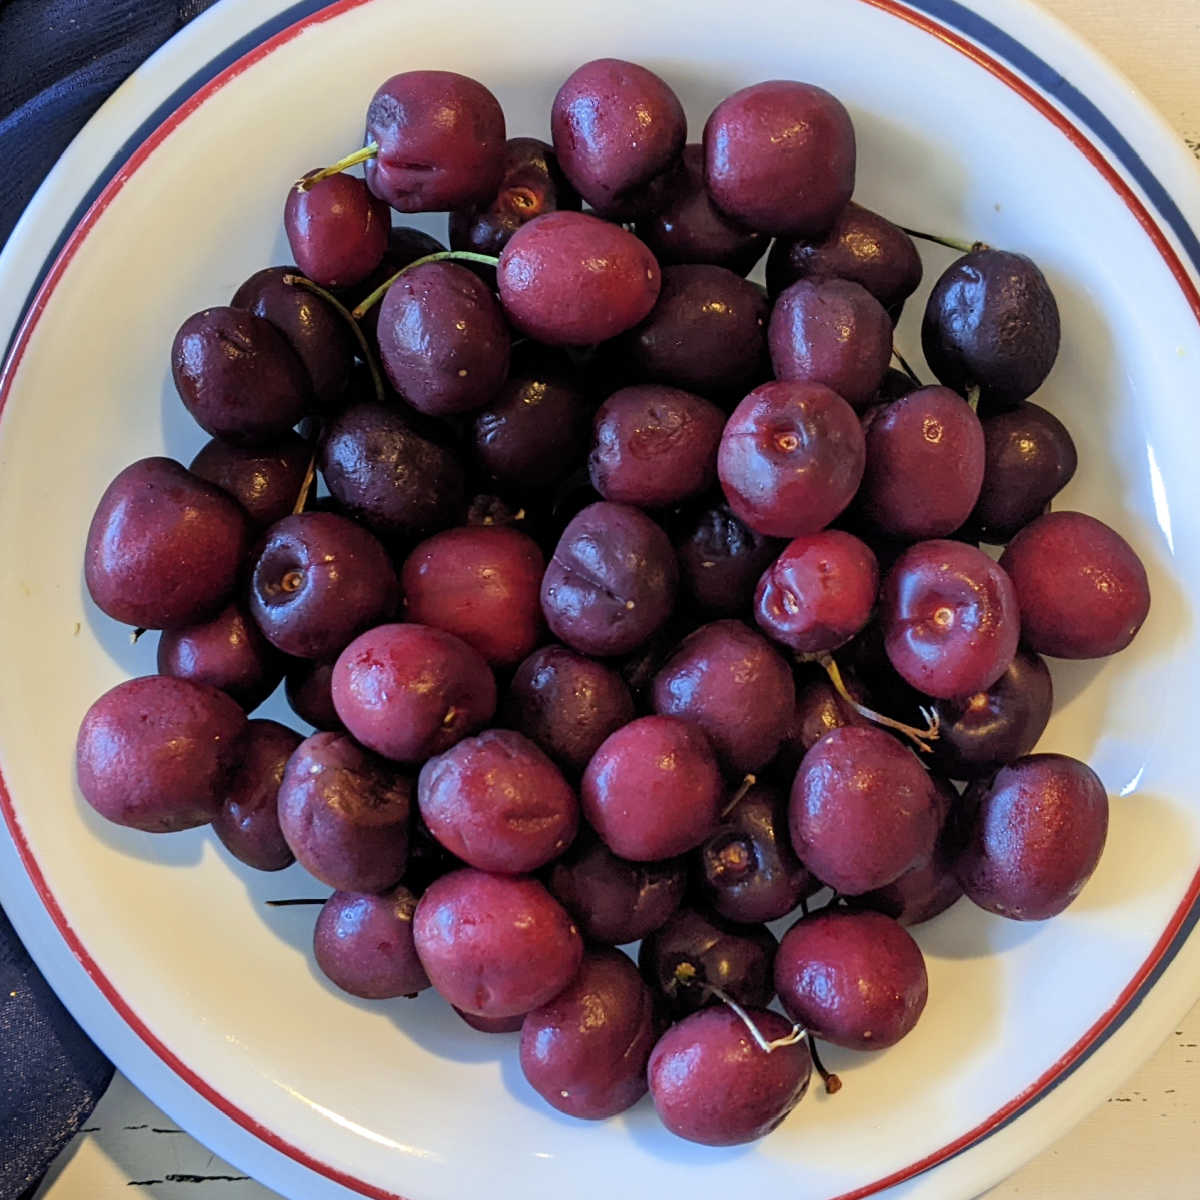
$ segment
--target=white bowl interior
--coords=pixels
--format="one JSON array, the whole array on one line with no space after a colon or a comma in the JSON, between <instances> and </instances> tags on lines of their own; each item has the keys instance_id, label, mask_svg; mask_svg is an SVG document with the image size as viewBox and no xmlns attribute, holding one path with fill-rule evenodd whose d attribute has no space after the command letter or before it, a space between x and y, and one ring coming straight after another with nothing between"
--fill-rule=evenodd
<instances>
[{"instance_id":1,"label":"white bowl interior","mask_svg":"<svg viewBox=\"0 0 1200 1200\"><path fill-rule=\"evenodd\" d=\"M1157 943L1200 863L1199 761L1184 687L1199 667L1197 633L1184 588L1200 579L1193 461L1197 430L1192 399L1200 333L1178 287L1125 205L1079 151L1024 100L952 48L882 10L841 0L769 0L738 23L713 1L651 5L626 0L550 12L537 0L482 6L454 0L432 8L373 3L352 9L285 44L207 99L126 182L79 249L41 317L14 378L0 431L0 541L6 546L0 652L9 684L0 695L0 761L24 835L66 917L106 976L150 1029L199 1075L250 1117L333 1168L416 1200L468 1195L610 1197L614 1190L650 1195L680 1186L697 1199L775 1186L800 1200L823 1200L901 1170L971 1130L1037 1080L1107 1011ZM1152 577L1154 611L1131 652L1105 663L1053 664L1059 708L1041 745L1088 759L1114 799L1108 849L1095 878L1065 917L1039 926L1004 922L963 904L916 932L930 964L930 1004L914 1035L880 1055L828 1054L847 1086L836 1098L813 1094L777 1134L754 1148L714 1152L675 1141L658 1126L648 1102L600 1127L549 1112L522 1080L512 1038L476 1036L433 996L375 1005L347 1000L315 974L308 947L315 908L265 908L264 899L325 894L297 868L267 877L237 865L203 830L159 839L105 825L81 802L73 781L73 736L86 705L122 677L154 670L154 636L135 646L85 598L79 560L89 517L107 480L135 457L164 452L187 462L204 439L178 404L168 373L168 347L177 324L194 309L225 301L252 270L288 259L279 221L286 187L298 174L356 145L366 102L377 81L398 70L437 65L479 76L503 101L511 133L544 136L555 87L578 62L605 53L633 59L660 71L681 93L697 140L710 107L733 88L762 78L797 77L828 86L852 108L859 135L858 199L906 225L981 239L1034 256L1053 284L1063 313L1063 353L1038 399L1065 419L1079 445L1080 472L1057 506L1084 509L1113 524L1140 550ZM953 254L925 247L927 281L897 335L905 354L919 362L918 320L927 286Z\"/></svg>"}]
</instances>

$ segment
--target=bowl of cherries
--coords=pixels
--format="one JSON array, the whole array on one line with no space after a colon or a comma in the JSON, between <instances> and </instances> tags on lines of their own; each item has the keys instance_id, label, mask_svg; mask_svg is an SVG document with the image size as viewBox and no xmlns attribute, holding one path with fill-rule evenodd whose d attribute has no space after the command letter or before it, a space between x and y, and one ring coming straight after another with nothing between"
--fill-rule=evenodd
<instances>
[{"instance_id":1,"label":"bowl of cherries","mask_svg":"<svg viewBox=\"0 0 1200 1200\"><path fill-rule=\"evenodd\" d=\"M298 974L272 1005L319 1003L324 1023L372 1030L370 1054L406 1041L418 1057L392 1069L395 1094L411 1105L417 1072L495 1091L552 1150L604 1129L610 1154L647 1155L699 1197L705 1172L751 1161L785 1167L815 1197L839 1188L772 1148L849 1121L904 1085L893 1064L935 1059L973 1018L933 966L950 959L958 979L1083 913L1109 837L1110 799L1124 784L1053 722L1107 663L1137 656L1153 601L1140 525L1059 496L1106 448L1057 404L1050 372L1081 351L1056 279L1021 238L923 231L855 189L862 162L879 141L834 91L802 77L765 77L728 88L692 125L668 69L602 56L559 74L539 126L515 125L486 78L429 61L383 77L361 112L366 134L341 157L286 160L274 207L280 241L244 264L241 281L169 316L163 412L193 429L190 454L142 454L90 493L87 534L74 546L93 631L143 656L74 714L78 825L166 890L197 856L253 916L255 945L275 938Z\"/></svg>"}]
</instances>

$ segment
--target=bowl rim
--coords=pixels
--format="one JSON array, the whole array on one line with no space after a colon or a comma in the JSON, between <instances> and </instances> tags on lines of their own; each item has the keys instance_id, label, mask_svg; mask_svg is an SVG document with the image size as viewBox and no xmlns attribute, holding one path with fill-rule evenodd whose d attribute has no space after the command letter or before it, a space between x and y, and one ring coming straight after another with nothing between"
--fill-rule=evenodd
<instances>
[{"instance_id":1,"label":"bowl rim","mask_svg":"<svg viewBox=\"0 0 1200 1200\"><path fill-rule=\"evenodd\" d=\"M977 0L973 9L953 0L858 0L939 39L1006 85L1057 127L1112 187L1160 254L1200 324L1200 240L1161 175L1175 186L1200 190L1200 170L1167 123L1123 77L1063 23L1026 0ZM242 33L196 70L134 127L62 224L32 281L0 366L0 419L37 323L80 246L126 182L194 111L233 79L309 29L377 0L298 0ZM14 925L74 1015L114 1058L115 1042L95 1030L89 1000L98 995L123 1028L196 1095L270 1150L354 1194L384 1200L403 1200L397 1193L357 1179L293 1145L237 1107L160 1040L105 975L61 910L23 833L15 804L0 772L0 814L27 879L3 883L6 900L23 881L95 991L89 997L72 988L34 932L28 906L9 907ZM1126 1024L1188 943L1200 918L1200 869L1166 927L1137 972L1108 1008L1058 1061L990 1117L945 1146L887 1176L830 1200L861 1200L944 1164L1015 1123L1087 1062ZM1121 86L1124 124L1137 127L1129 136L1077 85L1071 82L1026 42L1042 43L1086 66L1079 78ZM44 209L53 208L65 168L61 158L23 215L0 256L1 280ZM134 78L160 68L168 51L227 23L235 3L229 0L208 10L136 71ZM72 146L132 108L125 86L102 107ZM263 0L255 14L276 9L281 0ZM1162 1037L1174 1012L1154 1024ZM1058 1136L1070 1122L1059 1121L1050 1136ZM996 1179L1017 1164L1010 1163L995 1172ZM1135 149L1134 140L1148 147L1146 156ZM1186 1001L1196 998L1193 981Z\"/></svg>"}]
</instances>

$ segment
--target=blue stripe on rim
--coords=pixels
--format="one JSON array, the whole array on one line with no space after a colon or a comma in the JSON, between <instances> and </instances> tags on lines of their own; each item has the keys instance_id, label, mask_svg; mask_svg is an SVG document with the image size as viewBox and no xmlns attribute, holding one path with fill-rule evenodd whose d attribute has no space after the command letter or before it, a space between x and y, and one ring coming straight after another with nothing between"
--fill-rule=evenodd
<instances>
[{"instance_id":1,"label":"blue stripe on rim","mask_svg":"<svg viewBox=\"0 0 1200 1200\"><path fill-rule=\"evenodd\" d=\"M959 32L1018 70L1088 128L1135 182L1176 237L1195 270L1200 271L1200 240L1167 190L1130 143L1090 99L1050 65L1007 32L955 0L903 0L906 5ZM301 0L230 45L185 81L133 132L111 159L68 220L44 262L22 308L25 312L76 226L112 178L143 141L190 96L249 51L301 19L327 6L328 0ZM1037 1103L1039 1099L1070 1077L1125 1023L1167 969L1200 920L1200 902L1196 903L1148 977L1094 1043L1074 1062L999 1124L951 1157L955 1157L1017 1120ZM19 321L2 356L7 358L20 326Z\"/></svg>"}]
</instances>

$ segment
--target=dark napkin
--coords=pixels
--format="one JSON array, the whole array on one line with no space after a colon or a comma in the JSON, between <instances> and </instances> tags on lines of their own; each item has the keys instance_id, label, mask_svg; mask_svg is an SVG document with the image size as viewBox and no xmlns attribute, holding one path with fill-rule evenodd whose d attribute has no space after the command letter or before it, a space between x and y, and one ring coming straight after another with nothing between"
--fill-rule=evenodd
<instances>
[{"instance_id":1,"label":"dark napkin","mask_svg":"<svg viewBox=\"0 0 1200 1200\"><path fill-rule=\"evenodd\" d=\"M143 60L213 0L0 0L0 246L4 243L29 199L64 149L100 104ZM112 1067L84 1035L43 980L0 909L0 1200L15 1200L28 1194L71 1135L80 1127L111 1079Z\"/></svg>"},{"instance_id":2,"label":"dark napkin","mask_svg":"<svg viewBox=\"0 0 1200 1200\"><path fill-rule=\"evenodd\" d=\"M0 0L0 246L5 242L26 204L64 149L102 102L145 58L214 0L177 0L169 3L158 0Z\"/></svg>"}]
</instances>

